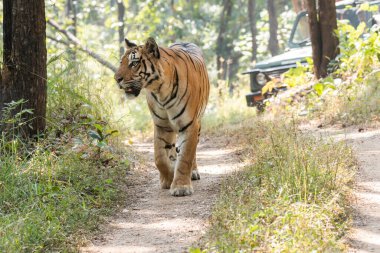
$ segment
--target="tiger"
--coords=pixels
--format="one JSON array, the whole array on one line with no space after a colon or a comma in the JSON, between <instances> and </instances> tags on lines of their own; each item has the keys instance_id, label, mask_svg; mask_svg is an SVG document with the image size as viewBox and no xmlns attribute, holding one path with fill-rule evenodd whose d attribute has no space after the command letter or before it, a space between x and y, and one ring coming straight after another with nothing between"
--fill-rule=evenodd
<instances>
[{"instance_id":1,"label":"tiger","mask_svg":"<svg viewBox=\"0 0 380 253\"><path fill-rule=\"evenodd\" d=\"M114 76L119 88L123 90L128 97L137 97L142 89L145 89L147 103L154 125L154 161L160 175L161 189L170 189L171 196L187 196L193 194L192 180L199 180L200 176L198 171L196 157L196 149L199 141L201 128L201 119L209 99L210 85L207 69L201 49L193 43L175 43L168 47L158 46L155 40L150 36L143 45L138 45L125 38L126 51L121 59L120 65Z\"/></svg>"}]
</instances>

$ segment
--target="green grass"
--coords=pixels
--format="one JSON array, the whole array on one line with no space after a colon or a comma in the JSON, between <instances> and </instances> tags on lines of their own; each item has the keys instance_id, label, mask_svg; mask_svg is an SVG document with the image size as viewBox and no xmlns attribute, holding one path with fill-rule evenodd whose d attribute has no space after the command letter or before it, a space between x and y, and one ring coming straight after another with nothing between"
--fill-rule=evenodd
<instances>
[{"instance_id":1,"label":"green grass","mask_svg":"<svg viewBox=\"0 0 380 253\"><path fill-rule=\"evenodd\" d=\"M341 251L345 247L342 238L347 227L348 219L347 203L349 194L349 185L353 179L355 162L350 149L342 143L335 143L306 136L298 131L294 125L290 126L280 122L255 122L253 127L238 130L247 137L247 142L243 144L249 166L231 176L223 183L221 195L214 208L211 220L211 229L205 237L201 246L204 252L332 252ZM198 248L191 252L201 252Z\"/></svg>"},{"instance_id":2,"label":"green grass","mask_svg":"<svg viewBox=\"0 0 380 253\"><path fill-rule=\"evenodd\" d=\"M95 229L103 216L108 214L115 208L117 203L123 200L122 193L123 176L128 168L128 164L116 161L112 161L104 164L105 158L110 159L112 155L103 153L101 159L90 158L84 159L82 152L71 151L69 145L53 149L42 143L36 145L28 155L20 153L20 148L16 141L8 142L2 140L0 147L1 152L0 163L0 252L18 252L75 251L77 244L81 242L90 231Z\"/></svg>"},{"instance_id":3,"label":"green grass","mask_svg":"<svg viewBox=\"0 0 380 253\"><path fill-rule=\"evenodd\" d=\"M103 134L116 130L123 134L133 131L131 124L125 124L125 120L115 121L116 111L124 115L131 114L122 108L120 93L115 92L114 82L111 82L112 74L99 68L87 69L88 62L84 61L80 64L73 64L61 56L51 60L49 66L47 128L45 135L36 142L21 139L14 133L18 131L5 131L0 134L0 252L78 252L77 247L85 242L106 216L111 214L125 198L124 190L127 170L129 169L128 152L120 143L123 139L113 136L99 140L90 135L100 129ZM23 121L21 116L11 119L1 119L0 123L11 122L16 129Z\"/></svg>"}]
</instances>

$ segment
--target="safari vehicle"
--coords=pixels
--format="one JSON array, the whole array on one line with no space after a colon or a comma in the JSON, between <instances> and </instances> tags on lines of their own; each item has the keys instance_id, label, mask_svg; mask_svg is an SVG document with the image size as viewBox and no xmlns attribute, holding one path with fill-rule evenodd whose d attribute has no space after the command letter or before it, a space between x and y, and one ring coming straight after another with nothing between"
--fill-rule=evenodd
<instances>
[{"instance_id":1,"label":"safari vehicle","mask_svg":"<svg viewBox=\"0 0 380 253\"><path fill-rule=\"evenodd\" d=\"M273 88L271 92L267 92L263 94L262 89L267 83L274 78L280 78L280 75L288 70L297 66L297 63L305 66L308 65L307 60L308 57L312 57L312 52L309 29L307 13L306 11L301 11L296 17L288 42L288 48L285 53L281 54L260 62L256 63L255 68L247 71L242 74L250 74L250 87L251 93L246 95L246 99L248 107L256 107L260 110L263 110L265 104L265 100L281 91L288 88L284 85ZM341 1L336 4L337 14L337 18L341 20L346 20L356 28L361 22L365 22L369 28L376 23L379 24L379 10L372 12L363 10L359 7L365 3L361 1L350 0L348 1ZM375 5L380 6L380 0L367 2L371 7Z\"/></svg>"}]
</instances>

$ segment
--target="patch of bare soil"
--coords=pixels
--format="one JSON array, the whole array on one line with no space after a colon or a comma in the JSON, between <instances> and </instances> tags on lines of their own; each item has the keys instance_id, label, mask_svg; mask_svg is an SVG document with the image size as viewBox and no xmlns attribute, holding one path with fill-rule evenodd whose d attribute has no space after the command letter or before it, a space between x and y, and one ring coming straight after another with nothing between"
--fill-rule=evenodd
<instances>
[{"instance_id":1,"label":"patch of bare soil","mask_svg":"<svg viewBox=\"0 0 380 253\"><path fill-rule=\"evenodd\" d=\"M169 190L160 190L159 174L153 163L153 143L142 143L133 145L142 156L145 164L142 168L133 170L127 192L129 197L124 210L109 223L102 228L102 233L86 247L81 248L81 252L186 252L190 246L196 243L206 231L213 204L218 196L220 185L223 177L241 167L242 163L236 150L227 147L229 142L224 137L201 142L197 150L197 159L201 180L193 181L194 194L186 197L174 197L170 195Z\"/></svg>"},{"instance_id":2,"label":"patch of bare soil","mask_svg":"<svg viewBox=\"0 0 380 253\"><path fill-rule=\"evenodd\" d=\"M359 163L359 170L356 179L356 183L354 191L355 196L353 206L354 211L353 226L349 234L348 239L351 246L349 252L367 253L368 252L380 252L380 130L372 130L356 127L358 128L340 129L334 129L318 130L317 132L326 136L330 136L337 140L345 140L348 144L352 145Z\"/></svg>"}]
</instances>

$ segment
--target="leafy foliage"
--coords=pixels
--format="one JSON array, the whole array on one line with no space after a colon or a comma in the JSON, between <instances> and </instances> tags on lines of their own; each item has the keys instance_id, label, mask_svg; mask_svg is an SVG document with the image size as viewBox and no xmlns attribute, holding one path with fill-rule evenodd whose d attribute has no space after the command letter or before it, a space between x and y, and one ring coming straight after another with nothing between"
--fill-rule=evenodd
<instances>
[{"instance_id":1,"label":"leafy foliage","mask_svg":"<svg viewBox=\"0 0 380 253\"><path fill-rule=\"evenodd\" d=\"M312 63L310 59L308 67L299 66L286 72L281 79L281 83L285 83L289 87L294 87L294 94L291 96L280 97L272 100L268 110L278 113L287 113L278 108L278 104L282 106L292 113L297 113L301 115L320 116L324 121L334 123L339 122L346 126L350 124L377 122L378 120L380 95L377 83L379 76L380 61L379 32L379 27L375 26L370 29L367 28L365 23L361 23L356 29L349 25L342 22L339 26L337 33L340 43L340 53L330 66L331 73L328 77L315 81L310 73L312 70ZM264 90L268 90L275 85L271 81Z\"/></svg>"}]
</instances>

